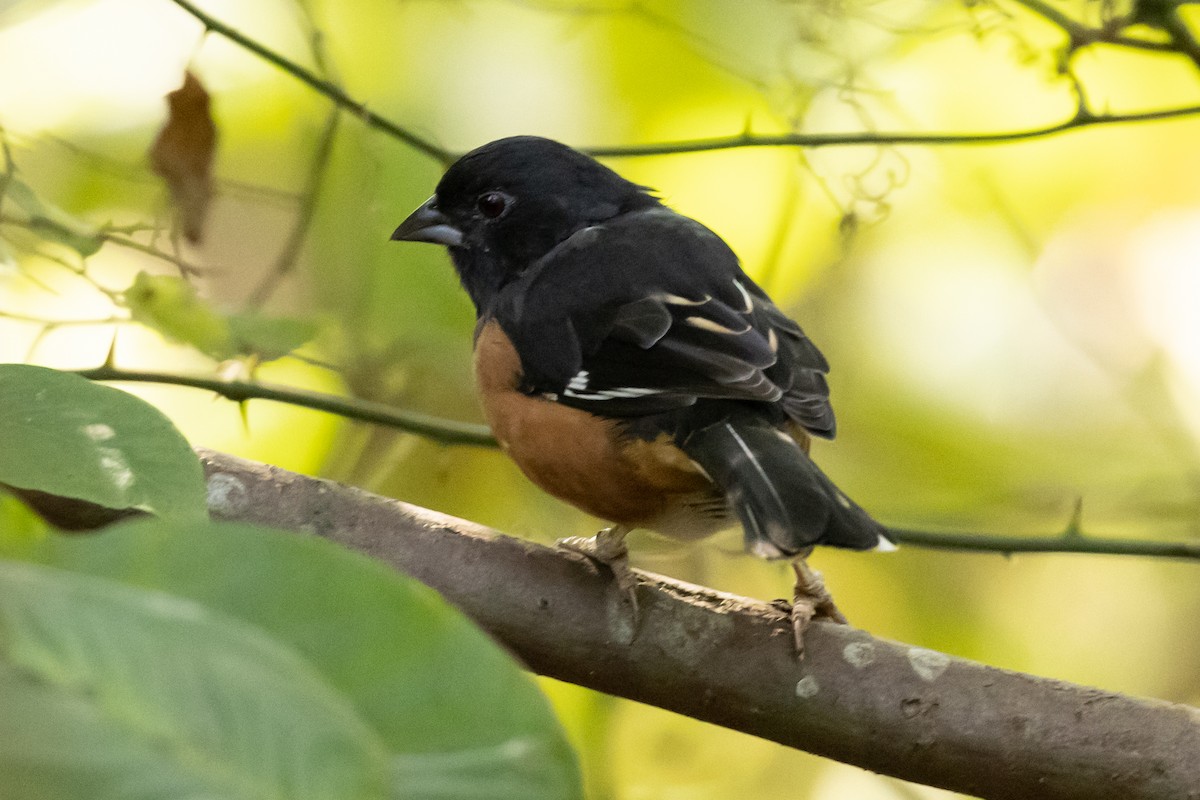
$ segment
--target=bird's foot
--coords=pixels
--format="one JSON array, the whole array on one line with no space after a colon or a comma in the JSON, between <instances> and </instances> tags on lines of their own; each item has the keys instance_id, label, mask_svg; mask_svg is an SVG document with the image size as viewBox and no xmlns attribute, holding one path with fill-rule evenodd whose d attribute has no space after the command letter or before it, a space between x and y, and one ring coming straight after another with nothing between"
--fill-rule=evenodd
<instances>
[{"instance_id":1,"label":"bird's foot","mask_svg":"<svg viewBox=\"0 0 1200 800\"><path fill-rule=\"evenodd\" d=\"M638 604L636 592L638 581L637 575L629 565L627 548L623 540L630 530L622 525L603 529L593 537L566 537L558 540L557 545L561 548L584 555L593 561L606 567L612 572L618 588L629 604L632 611L635 629L638 621Z\"/></svg>"},{"instance_id":2,"label":"bird's foot","mask_svg":"<svg viewBox=\"0 0 1200 800\"><path fill-rule=\"evenodd\" d=\"M847 620L835 604L819 573L809 567L801 557L792 562L796 576L795 595L791 608L791 618L796 656L799 661L804 656L804 635L811 622L815 619L826 619L841 624L847 624Z\"/></svg>"}]
</instances>

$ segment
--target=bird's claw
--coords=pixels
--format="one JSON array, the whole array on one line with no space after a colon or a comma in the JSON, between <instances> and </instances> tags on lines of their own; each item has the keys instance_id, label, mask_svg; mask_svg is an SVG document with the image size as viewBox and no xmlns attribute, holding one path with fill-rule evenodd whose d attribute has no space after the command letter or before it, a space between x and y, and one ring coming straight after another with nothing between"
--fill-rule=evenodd
<instances>
[{"instance_id":1,"label":"bird's claw","mask_svg":"<svg viewBox=\"0 0 1200 800\"><path fill-rule=\"evenodd\" d=\"M801 558L792 563L796 574L795 595L790 611L795 650L797 661L804 658L804 634L814 619L825 619L840 624L847 624L847 619L838 608L825 586L820 574L808 567Z\"/></svg>"},{"instance_id":2,"label":"bird's claw","mask_svg":"<svg viewBox=\"0 0 1200 800\"><path fill-rule=\"evenodd\" d=\"M557 541L558 547L580 554L609 569L622 596L627 600L632 611L634 627L635 631L638 621L639 609L636 590L639 584L638 576L629 565L627 548L623 540L628 530L617 528L610 528L600 531L597 535L590 537L565 537Z\"/></svg>"}]
</instances>

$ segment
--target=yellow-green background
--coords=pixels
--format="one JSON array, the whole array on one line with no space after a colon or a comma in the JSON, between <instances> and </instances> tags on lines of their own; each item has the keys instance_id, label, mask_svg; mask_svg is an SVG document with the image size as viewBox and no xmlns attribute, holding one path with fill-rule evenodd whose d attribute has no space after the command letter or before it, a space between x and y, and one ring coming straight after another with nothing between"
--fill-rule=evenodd
<instances>
[{"instance_id":1,"label":"yellow-green background","mask_svg":"<svg viewBox=\"0 0 1200 800\"><path fill-rule=\"evenodd\" d=\"M1078 497L1087 534L1169 539L1197 537L1200 477L1200 118L1096 128L1018 144L890 148L762 149L613 160L610 164L716 230L828 355L840 438L814 450L827 472L879 518L898 527L1045 534L1063 530ZM340 83L372 109L458 152L510 133L541 133L583 148L754 132L859 130L979 132L1040 126L1070 118L1076 99L1054 68L1061 35L1015 5L903 2L552 2L548 0L359 0L308 4ZM235 309L270 268L288 232L329 103L296 80L202 27L169 0L0 3L0 120L23 178L44 197L95 223L169 220L164 190L146 167L145 153L164 117L163 99L190 65L211 92L219 132L218 193L204 246L183 253L206 269L203 289L216 303ZM852 622L876 634L1019 670L1172 701L1200 703L1200 565L1121 557L945 554L908 547L891 556L823 551L813 557ZM323 335L304 352L341 366L341 374L287 359L260 369L262 380L367 397L456 419L479 420L469 381L471 309L440 249L387 242L391 229L433 190L439 165L345 115L299 267L267 309L323 320ZM546 542L600 525L539 493L498 452L450 447L304 410L253 401L244 427L237 406L188 389L133 386L172 417L193 443L327 476ZM899 798L944 796L660 711L545 681L579 749L592 798ZM1119 112L1200 103L1200 70L1182 57L1107 50L1080 53L1075 69L1093 110ZM788 594L787 568L742 557L736 532L689 550L634 536L634 563L672 576L766 599ZM49 261L27 254L0 274L0 312L54 319L105 317L111 310L101 294ZM0 359L69 367L95 366L109 350L113 326L40 327L0 315ZM305 65L312 65L302 7L285 1L204 2L211 14ZM138 326L120 325L116 365L209 373L216 366ZM114 290L163 263L110 245L89 261L90 275Z\"/></svg>"}]
</instances>

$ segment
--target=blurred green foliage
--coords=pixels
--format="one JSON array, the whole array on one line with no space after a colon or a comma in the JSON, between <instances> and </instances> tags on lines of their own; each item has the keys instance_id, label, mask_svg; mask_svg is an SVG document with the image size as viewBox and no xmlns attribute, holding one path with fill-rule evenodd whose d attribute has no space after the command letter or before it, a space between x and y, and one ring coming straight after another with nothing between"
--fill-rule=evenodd
<instances>
[{"instance_id":1,"label":"blurred green foliage","mask_svg":"<svg viewBox=\"0 0 1200 800\"><path fill-rule=\"evenodd\" d=\"M1200 118L1167 122L1108 125L1013 144L943 147L764 148L611 160L613 166L719 232L828 355L840 436L814 453L839 484L890 525L1024 534L1062 531L1080 497L1086 534L1193 539L1200 530L1200 181ZM670 141L751 132L995 132L1071 120L1082 92L1091 111L1119 113L1196 105L1200 96L1198 65L1180 54L1102 45L1064 57L1065 34L1016 0L982 3L852 2L829 4L777 0L619 3L542 0L389 0L234 3L213 1L203 7L227 24L322 75L310 38L319 30L331 79L376 112L456 153L503 135L536 132L580 147ZM138 233L135 240L199 266L204 303L234 315L269 275L310 198L302 195L324 132L329 102L291 76L203 27L168 0L99 0L61 4L26 0L0 16L0 120L21 180L45 204L99 229L166 220L165 193L143 163L165 111L161 100L189 66L211 92L218 131L218 194L203 247L176 252L166 236ZM852 622L876 633L1009 667L1164 699L1200 703L1197 566L1114 557L963 555L905 549L890 557L823 551L814 558ZM455 419L479 421L470 382L471 310L442 252L388 242L388 234L435 186L442 166L344 112L300 254L262 313L313 320L320 332L302 355L260 367L261 379L378 400ZM141 388L195 443L317 473L543 541L592 531L599 523L540 495L499 452L458 447L261 403L251 403L245 430L236 407L182 390ZM581 753L592 798L855 797L938 796L680 718L566 686L548 687ZM17 318L92 319L126 314L120 298L140 270L176 275L170 262L109 242L80 268L81 249L11 221L11 196L0 207L0 240L13 258L0 260L0 357L75 368L100 364L114 339L113 325L39 325ZM769 599L789 591L784 567L743 558L736 533L685 549L634 535L634 563L680 578ZM212 361L134 324L116 327L116 364L212 372ZM1074 0L1053 7L1096 27L1127 7ZM1166 34L1140 26L1123 34L1162 43ZM1185 23L1197 28L1196 8L1182 8Z\"/></svg>"},{"instance_id":2,"label":"blurred green foliage","mask_svg":"<svg viewBox=\"0 0 1200 800\"><path fill-rule=\"evenodd\" d=\"M35 518L7 491L0 496L0 791L5 798L159 798L198 795L233 798L492 798L566 800L582 796L577 762L545 698L512 658L430 589L362 555L313 537L207 520L202 466L174 427L154 407L124 392L40 366L1 364L0 486L108 509L137 509L156 515L85 536L70 536Z\"/></svg>"}]
</instances>

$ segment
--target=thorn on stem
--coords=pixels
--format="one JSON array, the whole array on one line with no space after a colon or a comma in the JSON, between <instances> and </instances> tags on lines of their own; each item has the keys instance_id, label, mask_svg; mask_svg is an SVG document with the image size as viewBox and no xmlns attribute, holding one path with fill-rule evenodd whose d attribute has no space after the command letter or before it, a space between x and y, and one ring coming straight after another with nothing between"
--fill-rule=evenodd
<instances>
[{"instance_id":1,"label":"thorn on stem","mask_svg":"<svg viewBox=\"0 0 1200 800\"><path fill-rule=\"evenodd\" d=\"M119 332L119 328L113 327L112 337L109 348L102 366L105 369L117 369L115 362L117 343Z\"/></svg>"},{"instance_id":2,"label":"thorn on stem","mask_svg":"<svg viewBox=\"0 0 1200 800\"><path fill-rule=\"evenodd\" d=\"M1062 535L1064 539L1082 539L1084 535L1082 531L1082 518L1083 500L1082 496L1077 496L1074 505L1073 510L1066 527Z\"/></svg>"}]
</instances>

